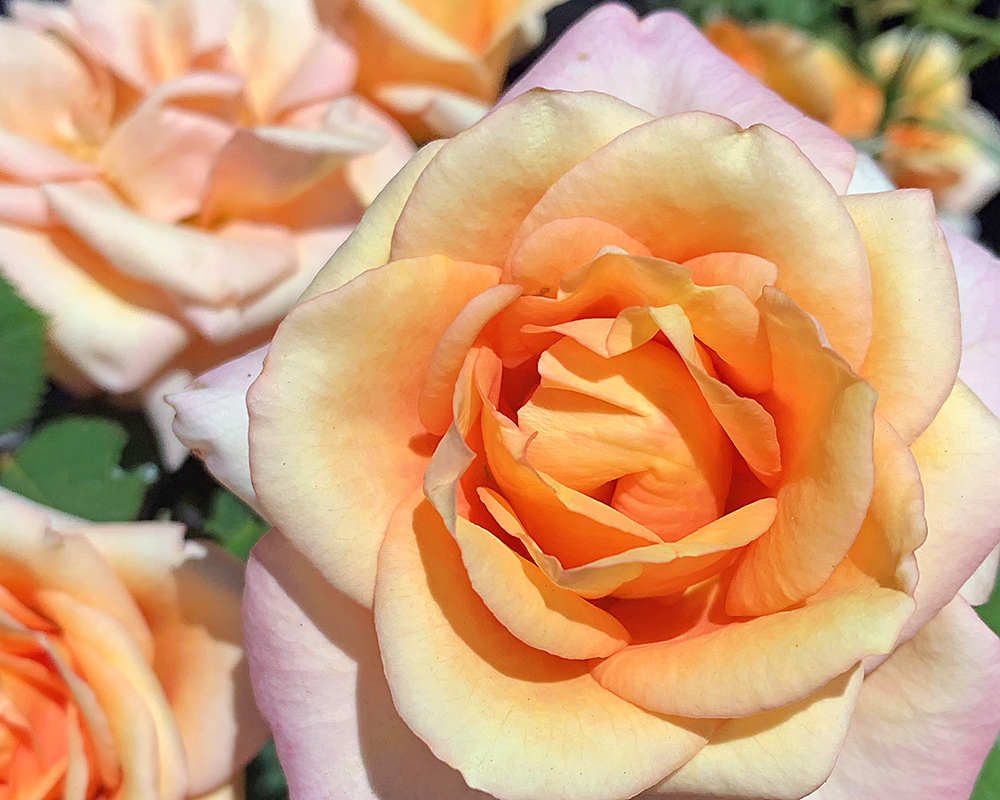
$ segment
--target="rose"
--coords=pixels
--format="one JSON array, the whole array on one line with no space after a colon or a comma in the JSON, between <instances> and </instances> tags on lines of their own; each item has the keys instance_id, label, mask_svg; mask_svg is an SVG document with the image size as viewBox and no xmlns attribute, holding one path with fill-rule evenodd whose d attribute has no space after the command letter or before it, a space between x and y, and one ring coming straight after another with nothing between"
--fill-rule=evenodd
<instances>
[{"instance_id":1,"label":"rose","mask_svg":"<svg viewBox=\"0 0 1000 800\"><path fill-rule=\"evenodd\" d=\"M173 523L92 524L40 507L0 488L0 755L0 783L11 800L33 797L136 797L180 800L217 790L219 798L227 797L226 782L241 781L236 773L261 744L267 732L254 707L240 637L241 564L213 544L183 540L183 527Z\"/></svg>"},{"instance_id":2,"label":"rose","mask_svg":"<svg viewBox=\"0 0 1000 800\"><path fill-rule=\"evenodd\" d=\"M55 375L78 390L95 387L115 394L142 393L161 429L170 434L161 399L164 388L182 386L195 374L264 342L322 263L350 231L365 206L412 152L412 145L396 124L351 92L357 71L354 52L318 24L309 0L274 4L263 0L188 0L166 4L140 0L75 0L67 6L30 2L15 3L13 19L0 20L0 266L28 300L49 315ZM171 436L165 440L167 462L175 465L184 454Z\"/></svg>"},{"instance_id":3,"label":"rose","mask_svg":"<svg viewBox=\"0 0 1000 800\"><path fill-rule=\"evenodd\" d=\"M544 34L544 14L558 0L522 0L501 4L477 0L359 0L345 4L342 0L321 0L319 6L356 45L359 59L358 89L401 121L418 140L438 135L451 136L473 124L488 110L498 96L509 62L538 43Z\"/></svg>"},{"instance_id":4,"label":"rose","mask_svg":"<svg viewBox=\"0 0 1000 800\"><path fill-rule=\"evenodd\" d=\"M765 23L743 26L725 17L717 17L706 22L704 33L710 41L763 83L810 116L823 122L844 137L861 139L871 136L876 129L883 111L884 99L880 88L861 74L839 50L827 42L811 39L802 33L781 23Z\"/></svg>"},{"instance_id":5,"label":"rose","mask_svg":"<svg viewBox=\"0 0 1000 800\"><path fill-rule=\"evenodd\" d=\"M1000 539L991 484L1000 458L1000 423L957 377L960 337L955 272L925 192L843 193L867 180L846 143L787 106L712 49L682 17L659 13L638 24L629 11L610 5L586 17L512 90L592 88L607 94L530 92L509 101L468 132L423 150L391 183L279 329L259 375L263 351L205 376L193 391L177 396L177 430L225 481L259 504L276 525L250 560L244 614L256 694L271 725L293 793L300 797L475 797L472 787L499 798L658 796L736 798L954 798L967 795L1000 724L1000 705L987 687L1000 678L1000 645L959 593ZM997 263L955 238L963 288L975 272L982 288L1000 283ZM996 316L970 296L985 349L997 334ZM968 379L995 392L996 378L970 365Z\"/></svg>"},{"instance_id":6,"label":"rose","mask_svg":"<svg viewBox=\"0 0 1000 800\"><path fill-rule=\"evenodd\" d=\"M898 120L887 128L885 148L879 153L879 163L897 186L930 188L941 211L970 215L987 202L1000 187L1000 170L989 150L1000 144L1000 126L990 113L970 99L969 78L962 70L962 52L956 43L944 34L937 33L915 43L915 56L903 75L896 112ZM875 39L867 49L876 77L887 84L899 68L912 34L898 27Z\"/></svg>"},{"instance_id":7,"label":"rose","mask_svg":"<svg viewBox=\"0 0 1000 800\"><path fill-rule=\"evenodd\" d=\"M896 98L877 155L879 163L898 187L931 188L939 210L965 218L989 200L1000 186L1000 171L982 143L1000 143L1000 127L991 115L970 99L968 77L961 72L961 53L955 42L937 33L916 44L896 92ZM720 49L782 97L852 140L876 137L884 109L883 88L891 83L913 36L899 27L872 40L865 48L865 56L872 68L874 81L867 78L832 45L777 23L741 26L723 17L706 24L705 35Z\"/></svg>"}]
</instances>

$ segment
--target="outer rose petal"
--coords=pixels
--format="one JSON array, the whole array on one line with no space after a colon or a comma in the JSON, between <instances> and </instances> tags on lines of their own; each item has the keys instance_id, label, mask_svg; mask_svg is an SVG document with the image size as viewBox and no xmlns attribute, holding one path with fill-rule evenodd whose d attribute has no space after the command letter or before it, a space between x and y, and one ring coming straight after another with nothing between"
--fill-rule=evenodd
<instances>
[{"instance_id":1,"label":"outer rose petal","mask_svg":"<svg viewBox=\"0 0 1000 800\"><path fill-rule=\"evenodd\" d=\"M915 552L920 576L914 595L918 608L904 630L902 638L907 639L949 602L1000 541L1000 495L997 491L997 477L1000 473L1000 422L960 380L935 420L911 446L925 490L925 513L928 525L927 541Z\"/></svg>"},{"instance_id":2,"label":"outer rose petal","mask_svg":"<svg viewBox=\"0 0 1000 800\"><path fill-rule=\"evenodd\" d=\"M244 602L244 630L254 689L260 708L270 724L292 796L300 798L348 798L362 800L490 800L486 795L468 788L459 774L436 758L399 717L395 710L384 675L371 614L340 593L275 529L255 546L247 566Z\"/></svg>"},{"instance_id":3,"label":"outer rose petal","mask_svg":"<svg viewBox=\"0 0 1000 800\"><path fill-rule=\"evenodd\" d=\"M879 392L877 411L889 421L904 440L910 442L931 423L954 384L961 352L959 306L954 271L950 268L947 247L938 226L931 194L916 190L899 190L887 193L846 196L843 201L859 228L868 254L873 296L873 338L859 373Z\"/></svg>"},{"instance_id":4,"label":"outer rose petal","mask_svg":"<svg viewBox=\"0 0 1000 800\"><path fill-rule=\"evenodd\" d=\"M854 224L835 192L786 138L761 125L744 131L727 119L699 112L657 119L632 128L572 166L540 197L516 233L514 247L547 222L586 215L610 222L648 247L653 255L680 263L713 252L744 252L763 257L778 266L777 287L819 320L836 350L856 368L862 361L871 339L871 283L862 241ZM415 188L414 199L433 174L432 165ZM527 97L513 101L508 108L525 108ZM408 213L404 210L396 236L400 236ZM646 159L636 159L636 152L650 154ZM490 117L477 128L487 130Z\"/></svg>"},{"instance_id":5,"label":"outer rose petal","mask_svg":"<svg viewBox=\"0 0 1000 800\"><path fill-rule=\"evenodd\" d=\"M998 566L1000 566L1000 545L998 545L978 568L962 587L959 593L970 605L975 606L985 604L992 595L998 576Z\"/></svg>"},{"instance_id":6,"label":"outer rose petal","mask_svg":"<svg viewBox=\"0 0 1000 800\"><path fill-rule=\"evenodd\" d=\"M618 4L606 4L589 13L573 26L503 97L502 104L533 87L579 91L592 90L607 93L661 117L697 109L722 115L745 127L761 122L792 139L840 193L844 191L851 179L856 153L849 144L820 123L809 118L758 82L710 44L686 18L675 12L654 13L638 21L633 10Z\"/></svg>"},{"instance_id":7,"label":"outer rose petal","mask_svg":"<svg viewBox=\"0 0 1000 800\"><path fill-rule=\"evenodd\" d=\"M457 262L441 256L397 262L365 273L346 286L301 304L287 316L271 346L263 373L249 393L251 475L265 512L338 588L365 605L371 602L378 548L392 510L419 484L435 442L418 420L417 403L434 346L460 310L471 298L499 282L498 268ZM340 418L357 424L328 425L330 409L335 407ZM372 315L372 309L394 309L390 317Z\"/></svg>"},{"instance_id":8,"label":"outer rose petal","mask_svg":"<svg viewBox=\"0 0 1000 800\"><path fill-rule=\"evenodd\" d=\"M911 640L901 645L889 659L865 679L844 748L829 781L807 800L896 800L904 796L926 800L958 800L969 796L983 761L1000 728L1000 642L962 598L955 598Z\"/></svg>"},{"instance_id":9,"label":"outer rose petal","mask_svg":"<svg viewBox=\"0 0 1000 800\"><path fill-rule=\"evenodd\" d=\"M449 141L447 148L438 154L415 183L392 234L392 255L393 259L443 253L452 257L504 267L514 234L529 211L553 183L582 160L624 132L652 118L648 114L614 98L590 92L572 96L536 91L516 101L513 105L497 109L476 126ZM547 148L544 159L525 158L525 153L537 150L540 142L559 142L559 148ZM461 193L454 190L455 184L464 185ZM475 181L470 183L467 176L476 175Z\"/></svg>"},{"instance_id":10,"label":"outer rose petal","mask_svg":"<svg viewBox=\"0 0 1000 800\"><path fill-rule=\"evenodd\" d=\"M184 391L169 396L166 400L176 411L173 430L177 438L202 458L213 475L248 504L259 511L260 507L251 481L248 443L249 417L246 404L247 390L260 374L269 346L264 346L201 375Z\"/></svg>"},{"instance_id":11,"label":"outer rose petal","mask_svg":"<svg viewBox=\"0 0 1000 800\"><path fill-rule=\"evenodd\" d=\"M393 514L380 554L375 601L376 628L388 683L399 714L442 760L459 768L468 783L503 800L536 800L540 798L587 800L632 796L691 759L717 724L713 721L673 720L646 712L600 687L590 674L587 662L567 661L528 647L512 636L483 605L465 576L458 549L436 511L418 492Z\"/></svg>"},{"instance_id":12,"label":"outer rose petal","mask_svg":"<svg viewBox=\"0 0 1000 800\"><path fill-rule=\"evenodd\" d=\"M798 702L776 710L723 723L706 746L690 761L656 787L640 796L644 799L658 797L676 798L680 794L687 800L756 800L763 797L773 800L799 800L803 795L827 779L841 749L862 685L863 668L859 665L855 669L835 678L820 691Z\"/></svg>"},{"instance_id":13,"label":"outer rose petal","mask_svg":"<svg viewBox=\"0 0 1000 800\"><path fill-rule=\"evenodd\" d=\"M945 235L952 255L957 276L962 326L962 358L958 375L979 397L994 414L1000 416L1000 381L997 370L1000 359L1000 261L982 246L945 226Z\"/></svg>"}]
</instances>

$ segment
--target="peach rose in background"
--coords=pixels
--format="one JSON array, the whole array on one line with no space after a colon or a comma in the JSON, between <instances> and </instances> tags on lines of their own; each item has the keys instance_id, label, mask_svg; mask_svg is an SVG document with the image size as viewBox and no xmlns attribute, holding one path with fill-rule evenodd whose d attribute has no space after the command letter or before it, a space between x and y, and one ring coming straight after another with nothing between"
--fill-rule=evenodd
<instances>
[{"instance_id":1,"label":"peach rose in background","mask_svg":"<svg viewBox=\"0 0 1000 800\"><path fill-rule=\"evenodd\" d=\"M885 103L881 89L863 76L838 49L828 42L811 39L799 31L779 23L771 23L742 26L728 18L718 17L705 24L704 33L711 42L757 79L810 116L821 121L846 138L859 139L871 136L880 121Z\"/></svg>"},{"instance_id":2,"label":"peach rose in background","mask_svg":"<svg viewBox=\"0 0 1000 800\"><path fill-rule=\"evenodd\" d=\"M165 4L148 0L73 0L67 5L28 1L13 3L13 18L0 21L0 268L28 301L49 315L55 375L72 387L143 397L163 435L165 462L176 466L185 453L169 433L169 412L160 400L165 390L185 385L192 375L263 342L332 251L346 238L368 203L412 153L413 145L394 121L352 93L358 69L354 52L317 22L311 0L179 0Z\"/></svg>"},{"instance_id":3,"label":"peach rose in background","mask_svg":"<svg viewBox=\"0 0 1000 800\"><path fill-rule=\"evenodd\" d=\"M40 507L0 488L0 796L14 800L31 798L181 800L213 792L213 797L242 797L240 770L263 742L267 731L254 706L241 641L240 604L243 565L213 544L183 540L183 527L174 523L92 524Z\"/></svg>"},{"instance_id":4,"label":"peach rose in background","mask_svg":"<svg viewBox=\"0 0 1000 800\"><path fill-rule=\"evenodd\" d=\"M973 390L995 403L998 377L987 363L1000 335L1000 321L987 299L1000 287L1000 263L955 233L947 245L926 191L882 191L884 178L831 131L779 99L714 49L683 16L663 12L639 21L621 5L597 8L567 33L482 123L446 142L429 145L392 181L263 349L203 376L193 390L173 397L176 433L203 456L214 473L275 523L249 562L243 617L255 689L295 798L577 800L639 797L851 800L966 798L1000 726L1000 642L970 608L991 586L987 560L999 541L1000 422ZM959 303L968 319L963 377Z\"/></svg>"},{"instance_id":5,"label":"peach rose in background","mask_svg":"<svg viewBox=\"0 0 1000 800\"><path fill-rule=\"evenodd\" d=\"M910 42L912 34L898 27L873 40L864 51L874 73L869 79L832 45L777 23L744 26L721 17L706 24L705 35L720 49L782 97L847 138L859 140L878 137L871 143L879 163L898 188L930 188L940 212L952 215L971 215L1000 189L1000 168L990 151L1000 145L1000 123L971 99L967 75L959 73L961 54L956 44L941 33L925 38L912 52L915 56L902 81L884 133L879 128L885 108L884 88L891 81Z\"/></svg>"},{"instance_id":6,"label":"peach rose in background","mask_svg":"<svg viewBox=\"0 0 1000 800\"><path fill-rule=\"evenodd\" d=\"M358 90L392 114L419 140L453 135L479 120L498 97L509 64L544 38L544 13L562 0L352 0L318 0L318 5L336 30L343 30L356 47L359 61Z\"/></svg>"}]
</instances>

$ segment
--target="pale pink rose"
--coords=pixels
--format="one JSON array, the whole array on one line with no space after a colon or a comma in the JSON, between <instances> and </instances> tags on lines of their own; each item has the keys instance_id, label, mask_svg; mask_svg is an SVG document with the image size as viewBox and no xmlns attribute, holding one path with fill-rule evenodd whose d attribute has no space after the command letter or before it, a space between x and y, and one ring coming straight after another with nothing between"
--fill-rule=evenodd
<instances>
[{"instance_id":1,"label":"pale pink rose","mask_svg":"<svg viewBox=\"0 0 1000 800\"><path fill-rule=\"evenodd\" d=\"M165 522L94 524L45 508L0 488L0 746L0 796L14 800L31 798L181 800L211 795L212 799L237 798L242 781L239 771L262 744L267 732L253 702L241 639L240 600L243 580L241 563L211 543L184 541L182 525Z\"/></svg>"},{"instance_id":2,"label":"pale pink rose","mask_svg":"<svg viewBox=\"0 0 1000 800\"><path fill-rule=\"evenodd\" d=\"M160 397L209 367L264 342L328 256L343 241L382 186L412 154L413 145L397 124L352 92L358 69L354 52L319 24L310 0L175 0L74 0L66 5L20 0L0 28L0 268L32 304L48 315L54 374L74 388L136 395L149 406L153 422L169 425ZM171 465L184 455L177 443L167 439L164 454Z\"/></svg>"},{"instance_id":3,"label":"pale pink rose","mask_svg":"<svg viewBox=\"0 0 1000 800\"><path fill-rule=\"evenodd\" d=\"M451 140L423 148L389 185L280 327L268 350L219 368L173 399L177 430L224 479L275 523L248 563L244 618L256 697L272 728L293 797L363 800L608 800L638 796L698 800L963 800L1000 728L1000 641L974 614L1000 534L1000 421L969 386L994 403L997 375L960 356L997 339L1000 317L987 296L1000 282L1000 265L984 251L949 233L951 257L927 191L891 191L845 141L762 87L673 12L644 18L614 4L595 10L569 31L485 120ZM959 304L979 325L960 329Z\"/></svg>"}]
</instances>

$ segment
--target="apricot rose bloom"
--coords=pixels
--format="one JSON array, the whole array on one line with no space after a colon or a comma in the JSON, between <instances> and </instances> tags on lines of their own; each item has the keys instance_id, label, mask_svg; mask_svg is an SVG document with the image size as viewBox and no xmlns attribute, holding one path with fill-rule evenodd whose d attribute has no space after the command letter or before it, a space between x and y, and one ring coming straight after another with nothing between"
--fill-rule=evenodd
<instances>
[{"instance_id":1,"label":"apricot rose bloom","mask_svg":"<svg viewBox=\"0 0 1000 800\"><path fill-rule=\"evenodd\" d=\"M661 12L639 22L626 8L606 5L579 22L482 122L451 140L425 147L388 186L280 327L269 348L204 376L191 391L175 397L177 433L276 525L255 549L248 568L244 617L254 688L296 798L600 800L635 797L855 800L964 798L1000 727L1000 643L958 592L982 595L992 583L981 566L1000 540L1000 422L957 376L961 353L959 283L928 192L847 193L869 178L848 143L779 99L716 51L683 16ZM1000 265L962 244L963 286L978 280L980 297L1000 282ZM995 313L983 311L975 332L988 350L1000 327ZM995 390L996 374L971 369L970 380Z\"/></svg>"},{"instance_id":2,"label":"apricot rose bloom","mask_svg":"<svg viewBox=\"0 0 1000 800\"><path fill-rule=\"evenodd\" d=\"M26 0L12 4L13 19L0 19L0 269L31 303L49 315L55 375L75 388L144 394L156 420L163 421L163 388L184 386L191 376L264 342L331 252L344 240L368 203L413 152L413 145L395 122L353 93L357 70L355 52L320 25L310 0L175 0L74 0L66 5ZM184 456L168 439L167 462Z\"/></svg>"},{"instance_id":3,"label":"apricot rose bloom","mask_svg":"<svg viewBox=\"0 0 1000 800\"><path fill-rule=\"evenodd\" d=\"M0 796L8 800L141 798L145 800L181 800L216 792L223 798L230 782L263 741L266 731L253 703L242 645L240 619L241 563L211 543L183 542L183 527L174 523L92 524L40 507L0 488Z\"/></svg>"}]
</instances>

